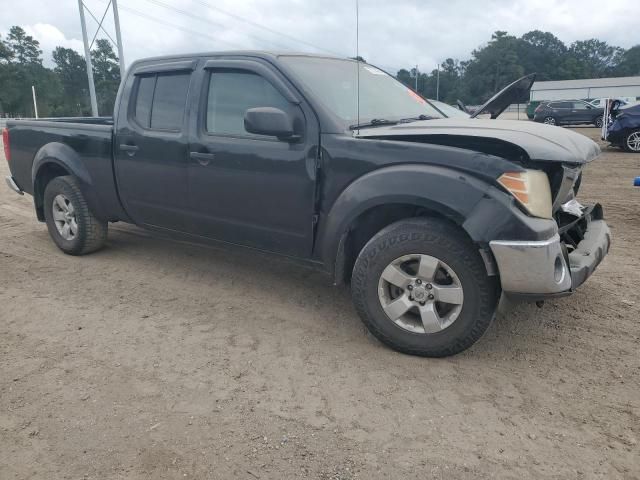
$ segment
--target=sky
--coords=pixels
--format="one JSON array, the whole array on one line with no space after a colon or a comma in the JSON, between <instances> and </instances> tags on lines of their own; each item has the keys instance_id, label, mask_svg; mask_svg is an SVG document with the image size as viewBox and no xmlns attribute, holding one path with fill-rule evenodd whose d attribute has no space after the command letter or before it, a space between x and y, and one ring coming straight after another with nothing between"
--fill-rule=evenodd
<instances>
[{"instance_id":1,"label":"sky","mask_svg":"<svg viewBox=\"0 0 640 480\"><path fill-rule=\"evenodd\" d=\"M487 42L495 30L504 30L518 36L534 29L550 31L566 43L595 37L624 48L640 43L640 33L625 25L625 19L637 9L635 0L359 0L359 54L369 62L394 73L400 68L418 66L421 71L430 71L446 58L468 59L474 49ZM127 65L137 58L174 53L247 49L312 52L344 56L356 56L356 0L118 0L125 58ZM58 45L81 51L83 47L77 0L0 0L0 34L4 39L11 25L20 25L41 43L45 65L52 66L51 52ZM84 0L89 11L98 19L102 17L109 0ZM115 39L113 17L110 9L105 16L104 28ZM97 24L86 12L89 40L93 38ZM97 38L108 38L101 31Z\"/></svg>"}]
</instances>

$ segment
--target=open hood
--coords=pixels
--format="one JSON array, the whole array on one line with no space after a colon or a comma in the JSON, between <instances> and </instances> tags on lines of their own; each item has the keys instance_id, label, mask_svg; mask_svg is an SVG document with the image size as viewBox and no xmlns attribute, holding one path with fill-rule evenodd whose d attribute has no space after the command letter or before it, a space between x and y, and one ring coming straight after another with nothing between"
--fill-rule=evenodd
<instances>
[{"instance_id":1,"label":"open hood","mask_svg":"<svg viewBox=\"0 0 640 480\"><path fill-rule=\"evenodd\" d=\"M536 78L536 74L534 73L525 76L515 81L490 98L487 102L476 110L471 116L472 119L483 113L490 113L492 119L496 118L510 105L516 103L522 103L528 101L530 97L530 90Z\"/></svg>"},{"instance_id":2,"label":"open hood","mask_svg":"<svg viewBox=\"0 0 640 480\"><path fill-rule=\"evenodd\" d=\"M403 124L362 129L356 137L364 139L373 139L446 145L461 148L466 148L492 154L498 146L507 147L525 153L530 160L583 164L592 161L601 153L597 144L585 136L570 130L528 121L475 119L454 119L450 118L419 121Z\"/></svg>"}]
</instances>

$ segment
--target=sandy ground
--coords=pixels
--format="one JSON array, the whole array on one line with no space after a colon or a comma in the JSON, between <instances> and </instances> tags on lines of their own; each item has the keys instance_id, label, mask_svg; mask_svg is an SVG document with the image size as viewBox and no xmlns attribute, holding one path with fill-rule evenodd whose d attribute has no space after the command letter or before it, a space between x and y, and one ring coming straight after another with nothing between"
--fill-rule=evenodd
<instances>
[{"instance_id":1,"label":"sandy ground","mask_svg":"<svg viewBox=\"0 0 640 480\"><path fill-rule=\"evenodd\" d=\"M599 270L573 297L547 302L541 310L532 305L515 306L501 314L482 340L464 354L442 360L416 358L395 353L368 335L354 312L347 291L332 287L324 276L288 262L241 249L224 250L157 239L134 227L116 226L110 230L108 248L80 259L60 253L49 239L44 225L36 222L30 199L0 187L0 479L179 479L388 478L481 479L485 478L640 479L640 241L640 189L632 189L632 177L640 174L640 157L605 148L604 156L586 169L581 199L602 201L615 238L611 253ZM596 128L576 129L595 139ZM1 160L0 175L4 177L8 166Z\"/></svg>"}]
</instances>

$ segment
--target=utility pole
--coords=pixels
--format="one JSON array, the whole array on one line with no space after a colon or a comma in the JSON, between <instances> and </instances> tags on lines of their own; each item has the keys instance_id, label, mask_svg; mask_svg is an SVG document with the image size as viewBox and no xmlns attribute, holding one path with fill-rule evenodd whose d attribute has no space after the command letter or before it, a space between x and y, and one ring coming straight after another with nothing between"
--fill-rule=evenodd
<instances>
[{"instance_id":1,"label":"utility pole","mask_svg":"<svg viewBox=\"0 0 640 480\"><path fill-rule=\"evenodd\" d=\"M418 69L418 65L416 65L415 70L415 88L416 94L418 91L418 74L419 76Z\"/></svg>"},{"instance_id":2,"label":"utility pole","mask_svg":"<svg viewBox=\"0 0 640 480\"><path fill-rule=\"evenodd\" d=\"M79 11L83 38L85 57L86 66L88 81L92 114L93 118L98 116L98 111L95 88L93 76L93 72L90 52L87 34L86 23L85 21L83 0L78 0Z\"/></svg>"},{"instance_id":3,"label":"utility pole","mask_svg":"<svg viewBox=\"0 0 640 480\"><path fill-rule=\"evenodd\" d=\"M117 0L112 0L112 7L114 19L115 28L117 45L119 61L120 70L120 74L121 82L124 78L125 70L125 66L121 34L119 16L117 4Z\"/></svg>"},{"instance_id":4,"label":"utility pole","mask_svg":"<svg viewBox=\"0 0 640 480\"><path fill-rule=\"evenodd\" d=\"M32 84L32 93L34 109L35 118L37 119L39 118L37 106L36 95L35 88Z\"/></svg>"},{"instance_id":5,"label":"utility pole","mask_svg":"<svg viewBox=\"0 0 640 480\"><path fill-rule=\"evenodd\" d=\"M437 76L436 93L436 100L439 100L439 72L440 74L439 67L439 63L437 66Z\"/></svg>"}]
</instances>

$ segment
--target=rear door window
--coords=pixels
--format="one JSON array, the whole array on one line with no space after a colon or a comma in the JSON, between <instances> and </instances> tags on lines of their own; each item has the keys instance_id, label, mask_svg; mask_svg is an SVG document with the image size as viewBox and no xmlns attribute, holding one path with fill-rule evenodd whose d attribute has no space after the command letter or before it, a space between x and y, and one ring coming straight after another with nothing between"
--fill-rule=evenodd
<instances>
[{"instance_id":1,"label":"rear door window","mask_svg":"<svg viewBox=\"0 0 640 480\"><path fill-rule=\"evenodd\" d=\"M178 131L182 129L184 115L190 80L190 73L180 72L173 72L151 75L141 76L139 80L135 104L134 116L137 123L146 128L157 130Z\"/></svg>"}]
</instances>

